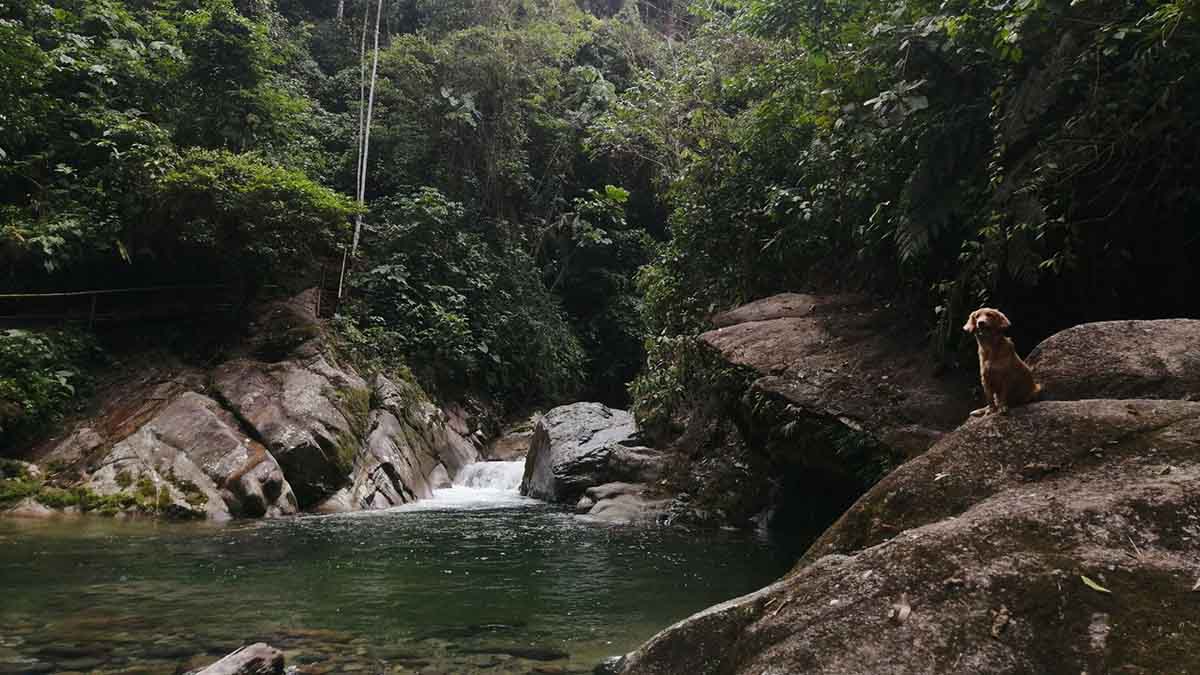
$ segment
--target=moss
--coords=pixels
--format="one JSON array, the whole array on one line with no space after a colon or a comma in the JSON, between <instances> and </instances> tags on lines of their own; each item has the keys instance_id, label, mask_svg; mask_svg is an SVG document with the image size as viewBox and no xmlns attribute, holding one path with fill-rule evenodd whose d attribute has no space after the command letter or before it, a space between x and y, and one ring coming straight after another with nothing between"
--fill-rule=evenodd
<instances>
[{"instance_id":1,"label":"moss","mask_svg":"<svg viewBox=\"0 0 1200 675\"><path fill-rule=\"evenodd\" d=\"M358 438L351 434L343 432L337 435L335 442L335 453L336 459L340 472L344 475L348 475L353 468L353 463L362 442Z\"/></svg>"},{"instance_id":2,"label":"moss","mask_svg":"<svg viewBox=\"0 0 1200 675\"><path fill-rule=\"evenodd\" d=\"M209 500L207 495L192 481L178 477L173 470L168 472L166 477L168 481L182 493L186 502L194 509L202 509L207 506Z\"/></svg>"},{"instance_id":3,"label":"moss","mask_svg":"<svg viewBox=\"0 0 1200 675\"><path fill-rule=\"evenodd\" d=\"M128 471L122 470L116 474L115 481L121 488L128 488L133 483L133 479L131 475Z\"/></svg>"},{"instance_id":4,"label":"moss","mask_svg":"<svg viewBox=\"0 0 1200 675\"><path fill-rule=\"evenodd\" d=\"M16 460L0 458L0 479L19 478L27 478L27 472L25 464Z\"/></svg>"},{"instance_id":5,"label":"moss","mask_svg":"<svg viewBox=\"0 0 1200 675\"><path fill-rule=\"evenodd\" d=\"M369 389L347 388L338 388L335 393L335 399L340 410L346 418L355 436L361 439L366 438L369 414L371 409L371 393Z\"/></svg>"},{"instance_id":6,"label":"moss","mask_svg":"<svg viewBox=\"0 0 1200 675\"><path fill-rule=\"evenodd\" d=\"M24 476L0 480L0 506L7 506L18 502L28 497L36 495L41 486L41 482Z\"/></svg>"},{"instance_id":7,"label":"moss","mask_svg":"<svg viewBox=\"0 0 1200 675\"><path fill-rule=\"evenodd\" d=\"M39 503L52 508L66 508L80 505L81 501L85 500L85 490L81 489L72 489L60 488L49 486L42 486L36 498Z\"/></svg>"}]
</instances>

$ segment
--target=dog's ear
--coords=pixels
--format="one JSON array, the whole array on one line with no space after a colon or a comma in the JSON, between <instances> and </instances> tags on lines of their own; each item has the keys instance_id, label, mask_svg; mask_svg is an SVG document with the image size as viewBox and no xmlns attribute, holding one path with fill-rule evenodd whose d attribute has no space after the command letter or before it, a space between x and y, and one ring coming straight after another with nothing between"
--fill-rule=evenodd
<instances>
[{"instance_id":1,"label":"dog's ear","mask_svg":"<svg viewBox=\"0 0 1200 675\"><path fill-rule=\"evenodd\" d=\"M965 332L972 333L976 330L976 321L979 310L976 310L971 313L966 323L964 324L963 329Z\"/></svg>"},{"instance_id":2,"label":"dog's ear","mask_svg":"<svg viewBox=\"0 0 1200 675\"><path fill-rule=\"evenodd\" d=\"M1007 317L1003 313L998 310L994 310L994 312L999 321L998 329L1002 331L1008 329L1011 325L1011 323Z\"/></svg>"}]
</instances>

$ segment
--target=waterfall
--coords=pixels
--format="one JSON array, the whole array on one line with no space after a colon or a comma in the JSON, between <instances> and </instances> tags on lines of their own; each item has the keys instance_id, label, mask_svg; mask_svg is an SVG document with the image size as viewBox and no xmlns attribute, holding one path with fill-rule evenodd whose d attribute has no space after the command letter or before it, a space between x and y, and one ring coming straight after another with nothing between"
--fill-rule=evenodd
<instances>
[{"instance_id":1,"label":"waterfall","mask_svg":"<svg viewBox=\"0 0 1200 675\"><path fill-rule=\"evenodd\" d=\"M524 470L524 460L506 462L479 462L465 466L458 473L451 487L435 490L432 497L396 507L392 511L447 510L468 510L523 507L535 506L541 503L518 494Z\"/></svg>"},{"instance_id":2,"label":"waterfall","mask_svg":"<svg viewBox=\"0 0 1200 675\"><path fill-rule=\"evenodd\" d=\"M523 476L524 468L524 460L513 461L479 462L463 467L454 481L454 485L471 488L497 490L514 492L518 490Z\"/></svg>"}]
</instances>

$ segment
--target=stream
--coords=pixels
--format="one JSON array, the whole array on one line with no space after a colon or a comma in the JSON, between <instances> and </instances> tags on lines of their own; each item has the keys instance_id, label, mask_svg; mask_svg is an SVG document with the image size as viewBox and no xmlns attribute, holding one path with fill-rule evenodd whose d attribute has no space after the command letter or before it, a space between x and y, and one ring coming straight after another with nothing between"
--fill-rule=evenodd
<instances>
[{"instance_id":1,"label":"stream","mask_svg":"<svg viewBox=\"0 0 1200 675\"><path fill-rule=\"evenodd\" d=\"M287 662L307 673L588 673L602 658L630 650L662 628L705 607L760 588L785 572L797 556L796 549L746 533L714 532L700 535L667 529L620 527L593 523L517 494L523 462L490 462L466 467L454 487L437 491L434 498L390 510L210 525L80 517L45 520L0 519L0 673L84 672L169 674L199 668L244 644L262 640L285 651Z\"/></svg>"}]
</instances>

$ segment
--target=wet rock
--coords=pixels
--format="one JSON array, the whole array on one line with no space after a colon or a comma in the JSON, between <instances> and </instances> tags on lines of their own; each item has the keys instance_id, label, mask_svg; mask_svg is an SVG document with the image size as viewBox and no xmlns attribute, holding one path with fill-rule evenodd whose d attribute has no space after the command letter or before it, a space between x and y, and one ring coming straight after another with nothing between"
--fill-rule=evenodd
<instances>
[{"instance_id":1,"label":"wet rock","mask_svg":"<svg viewBox=\"0 0 1200 675\"><path fill-rule=\"evenodd\" d=\"M576 506L576 512L581 513L589 519L616 524L652 524L662 521L671 502L670 497L643 484L616 482L588 488Z\"/></svg>"},{"instance_id":2,"label":"wet rock","mask_svg":"<svg viewBox=\"0 0 1200 675\"><path fill-rule=\"evenodd\" d=\"M1200 672L1200 658L1188 637L1200 631L1192 588L1200 511L1200 403L1159 400L1091 400L1031 403L1004 415L972 420L877 484L811 548L791 574L767 588L703 611L667 629L627 656L620 673L909 673ZM1021 467L1038 461L1061 469L1030 478Z\"/></svg>"},{"instance_id":3,"label":"wet rock","mask_svg":"<svg viewBox=\"0 0 1200 675\"><path fill-rule=\"evenodd\" d=\"M284 656L280 651L260 642L243 647L225 657L201 671L196 675L282 675L284 671Z\"/></svg>"},{"instance_id":4,"label":"wet rock","mask_svg":"<svg viewBox=\"0 0 1200 675\"><path fill-rule=\"evenodd\" d=\"M1200 400L1200 320L1172 319L1149 321L1114 321L1083 324L1060 332L1046 339L1031 352L1028 360L1043 388L1042 399L1061 400L1136 398Z\"/></svg>"},{"instance_id":5,"label":"wet rock","mask_svg":"<svg viewBox=\"0 0 1200 675\"><path fill-rule=\"evenodd\" d=\"M521 486L521 494L544 500L570 504L576 503L588 487L617 481L652 482L661 475L662 457L659 452L643 445L632 415L626 411L610 408L599 403L581 402L554 408L540 418L535 426Z\"/></svg>"}]
</instances>

